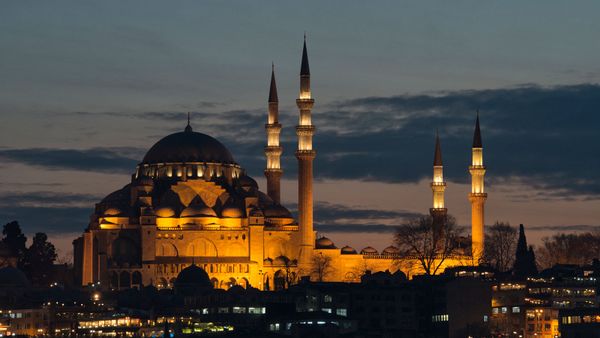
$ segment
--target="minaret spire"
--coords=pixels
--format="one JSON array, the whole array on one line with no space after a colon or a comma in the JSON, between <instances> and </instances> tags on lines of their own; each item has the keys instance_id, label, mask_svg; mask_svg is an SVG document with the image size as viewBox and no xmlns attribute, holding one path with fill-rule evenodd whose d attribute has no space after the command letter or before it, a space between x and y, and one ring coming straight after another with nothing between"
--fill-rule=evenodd
<instances>
[{"instance_id":1,"label":"minaret spire","mask_svg":"<svg viewBox=\"0 0 600 338\"><path fill-rule=\"evenodd\" d=\"M436 224L441 224L444 220L447 214L447 210L445 207L444 194L446 187L446 182L444 181L443 170L442 155L439 134L436 130L436 137L433 167L433 180L430 185L433 193L433 205L430 211L431 216L433 217Z\"/></svg>"},{"instance_id":2,"label":"minaret spire","mask_svg":"<svg viewBox=\"0 0 600 338\"><path fill-rule=\"evenodd\" d=\"M300 238L299 267L302 273L307 273L310 268L312 252L314 248L315 240L315 236L313 228L313 163L316 153L313 149L312 144L312 140L315 130L311 120L312 108L314 104L314 100L312 97L310 85L310 73L306 43L306 36L305 34L303 47L300 74L300 90L299 97L296 102L300 112L299 121L296 131L298 138L298 148L296 152L299 167L298 174L298 203L299 225Z\"/></svg>"},{"instance_id":3,"label":"minaret spire","mask_svg":"<svg viewBox=\"0 0 600 338\"><path fill-rule=\"evenodd\" d=\"M469 197L471 204L472 246L472 253L475 264L479 264L484 250L484 207L487 195L484 190L484 176L486 171L486 167L483 163L483 150L481 138L481 134L479 120L479 112L478 110L475 126L472 149L472 162L469 170L472 180L472 188Z\"/></svg>"},{"instance_id":4,"label":"minaret spire","mask_svg":"<svg viewBox=\"0 0 600 338\"><path fill-rule=\"evenodd\" d=\"M480 128L479 115L479 111L477 111L476 123L475 128L473 140L473 148L482 148L482 141Z\"/></svg>"},{"instance_id":5,"label":"minaret spire","mask_svg":"<svg viewBox=\"0 0 600 338\"><path fill-rule=\"evenodd\" d=\"M436 166L443 166L442 159L441 147L440 143L439 134L437 130L436 131L436 140L434 157L434 161L433 165Z\"/></svg>"},{"instance_id":6,"label":"minaret spire","mask_svg":"<svg viewBox=\"0 0 600 338\"><path fill-rule=\"evenodd\" d=\"M268 119L265 127L267 135L267 145L265 148L265 155L267 159L267 165L264 173L267 180L267 193L276 203L280 203L280 181L282 173L280 160L282 152L282 148L280 145L280 133L282 127L278 120L278 98L274 70L274 65L272 62L272 69L268 103Z\"/></svg>"}]
</instances>

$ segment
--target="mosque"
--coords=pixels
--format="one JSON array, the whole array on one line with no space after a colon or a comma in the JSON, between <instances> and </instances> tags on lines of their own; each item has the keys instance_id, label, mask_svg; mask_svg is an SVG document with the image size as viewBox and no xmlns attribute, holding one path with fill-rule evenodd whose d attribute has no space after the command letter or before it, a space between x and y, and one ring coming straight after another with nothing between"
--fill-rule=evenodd
<instances>
[{"instance_id":1,"label":"mosque","mask_svg":"<svg viewBox=\"0 0 600 338\"><path fill-rule=\"evenodd\" d=\"M310 118L314 101L311 94L309 65L305 39L302 53L299 96L296 102L299 109L299 123L296 129L298 147L295 153L298 163L298 220L294 219L289 210L280 204L280 180L283 173L280 160L282 149L279 141L281 129L278 116L278 98L274 72L272 72L268 102L267 143L265 148L267 193L263 192L223 144L211 136L194 131L189 120L184 130L164 137L151 147L136 168L129 184L107 196L97 204L83 235L74 241L74 266L82 285L97 284L119 289L152 284L159 288L172 288L180 272L190 266L200 267L208 274L214 287L226 289L235 285L250 286L263 290L272 290L284 288L302 276L328 281L358 282L365 271L396 271L402 268L399 249L391 246L380 252L370 246L357 250L348 246L339 248L327 237L316 238L313 222L313 164L316 154L311 141L316 130ZM484 204L487 196L484 192L484 168L479 121L477 117L472 153L472 164L469 168L472 178L472 192L468 195L472 206L471 251L464 254L477 263L483 250ZM433 207L429 210L432 216L445 215L444 196L445 187L440 143L437 137L433 167ZM443 265L448 266L459 264L456 259L448 259ZM325 262L326 266L314 266Z\"/></svg>"}]
</instances>

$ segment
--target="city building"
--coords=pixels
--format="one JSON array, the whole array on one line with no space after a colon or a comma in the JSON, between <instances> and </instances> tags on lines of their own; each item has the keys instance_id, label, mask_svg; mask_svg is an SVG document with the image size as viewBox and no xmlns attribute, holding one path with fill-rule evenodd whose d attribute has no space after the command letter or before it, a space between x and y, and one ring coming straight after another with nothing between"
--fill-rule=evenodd
<instances>
[{"instance_id":1,"label":"city building","mask_svg":"<svg viewBox=\"0 0 600 338\"><path fill-rule=\"evenodd\" d=\"M542 271L538 277L530 277L523 281L506 281L498 282L493 285L491 328L492 333L505 337L556 337L559 332L559 316L561 311L566 310L572 311L598 308L600 301L597 291L598 282L592 267L583 267L571 265L558 265L552 268Z\"/></svg>"}]
</instances>

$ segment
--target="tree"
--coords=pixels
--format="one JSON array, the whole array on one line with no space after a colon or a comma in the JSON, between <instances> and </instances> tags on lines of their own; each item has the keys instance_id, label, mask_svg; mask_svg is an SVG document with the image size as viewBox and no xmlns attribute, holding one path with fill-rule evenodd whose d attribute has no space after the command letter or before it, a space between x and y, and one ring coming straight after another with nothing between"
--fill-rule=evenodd
<instances>
[{"instance_id":1,"label":"tree","mask_svg":"<svg viewBox=\"0 0 600 338\"><path fill-rule=\"evenodd\" d=\"M19 259L19 267L22 267L22 262L26 249L26 244L27 238L22 232L18 221L12 221L12 222L5 224L3 228L3 235L2 242L6 244L13 252Z\"/></svg>"},{"instance_id":2,"label":"tree","mask_svg":"<svg viewBox=\"0 0 600 338\"><path fill-rule=\"evenodd\" d=\"M394 239L395 244L400 250L400 257L403 259L413 259L417 260L427 275L435 275L446 260L452 256L458 254L460 251L459 241L460 233L456 225L455 219L451 216L447 215L446 217L440 218L434 218L430 216L423 216L410 219L405 223L398 227Z\"/></svg>"},{"instance_id":3,"label":"tree","mask_svg":"<svg viewBox=\"0 0 600 338\"><path fill-rule=\"evenodd\" d=\"M515 255L514 255L517 242L517 232L515 228L511 227L509 223L496 222L496 223L487 229L488 231L485 236L484 261L497 270L503 272L510 270L513 266Z\"/></svg>"},{"instance_id":4,"label":"tree","mask_svg":"<svg viewBox=\"0 0 600 338\"><path fill-rule=\"evenodd\" d=\"M335 271L332 264L332 257L320 253L318 254L314 254L311 258L311 269L310 274L315 277L316 281L322 282Z\"/></svg>"},{"instance_id":5,"label":"tree","mask_svg":"<svg viewBox=\"0 0 600 338\"><path fill-rule=\"evenodd\" d=\"M51 275L54 262L57 257L56 250L53 244L47 241L47 235L44 233L36 233L34 237L31 245L27 250L25 254L24 265L24 269L33 284L40 285L48 282L48 279Z\"/></svg>"},{"instance_id":6,"label":"tree","mask_svg":"<svg viewBox=\"0 0 600 338\"><path fill-rule=\"evenodd\" d=\"M557 264L576 264L578 265L589 264L595 259L600 258L600 233L564 234L560 233L549 237L543 238L543 245L538 249L539 265L544 268L549 268Z\"/></svg>"},{"instance_id":7,"label":"tree","mask_svg":"<svg viewBox=\"0 0 600 338\"><path fill-rule=\"evenodd\" d=\"M523 224L520 224L519 232L519 236L516 249L514 265L513 269L513 273L516 277L523 278L537 274L537 268L535 258L532 247L528 247Z\"/></svg>"}]
</instances>

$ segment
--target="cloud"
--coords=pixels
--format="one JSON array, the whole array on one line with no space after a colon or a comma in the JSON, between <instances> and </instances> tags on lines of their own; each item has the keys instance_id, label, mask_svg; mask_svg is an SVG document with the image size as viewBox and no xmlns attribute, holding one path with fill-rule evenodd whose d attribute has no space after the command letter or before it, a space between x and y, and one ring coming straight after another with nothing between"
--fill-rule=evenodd
<instances>
[{"instance_id":1,"label":"cloud","mask_svg":"<svg viewBox=\"0 0 600 338\"><path fill-rule=\"evenodd\" d=\"M600 145L596 137L600 122L600 85L594 84L546 87L526 85L509 88L436 92L416 95L407 94L388 97L367 97L315 105L313 120L317 128L314 144L316 150L315 179L348 179L403 183L413 183L431 177L435 129L440 131L446 179L453 182L467 183L475 111L480 108L485 160L487 167L486 179L489 185L518 184L542 192L538 194L524 194L514 199L530 200L600 199L600 182L598 176ZM263 151L266 137L264 132L265 108L258 109L192 112L192 125L195 130L215 136L229 148L237 161L253 176L261 176L265 163ZM0 149L0 157L38 166L81 170L131 172L146 149L135 149L135 157L110 147L84 150L62 149ZM295 177L297 168L294 150L297 146L294 127L297 123L297 110L283 107L281 112L284 176ZM172 130L180 130L185 122L186 112L166 112L128 113L109 112L101 113L116 119L127 118L161 122ZM165 135L152 135L153 140Z\"/></svg>"},{"instance_id":2,"label":"cloud","mask_svg":"<svg viewBox=\"0 0 600 338\"><path fill-rule=\"evenodd\" d=\"M39 148L26 148L24 149L0 149L0 158L8 161L17 162L53 170L60 170L64 169L85 171L130 173L134 171L137 164L142 155L134 155L139 153L143 154L142 150L131 148L102 148L80 149L61 149Z\"/></svg>"},{"instance_id":3,"label":"cloud","mask_svg":"<svg viewBox=\"0 0 600 338\"><path fill-rule=\"evenodd\" d=\"M93 206L96 202L100 201L103 196L88 194L66 193L47 191L35 191L33 192L4 192L0 193L0 208L29 207L59 208L76 206L87 207Z\"/></svg>"},{"instance_id":4,"label":"cloud","mask_svg":"<svg viewBox=\"0 0 600 338\"><path fill-rule=\"evenodd\" d=\"M353 233L357 232L374 233L389 233L394 232L396 227L401 224L406 219L421 216L423 214L401 210L397 211L376 209L344 205L320 201L314 204L314 225L316 230L320 232ZM297 215L297 204L289 204L288 206L293 214Z\"/></svg>"},{"instance_id":5,"label":"cloud","mask_svg":"<svg viewBox=\"0 0 600 338\"><path fill-rule=\"evenodd\" d=\"M393 234L396 230L396 226L389 225L383 224L371 224L367 225L361 224L345 224L342 226L340 225L324 224L322 225L316 225L315 227L318 232L323 233L382 233L380 234L388 233Z\"/></svg>"},{"instance_id":6,"label":"cloud","mask_svg":"<svg viewBox=\"0 0 600 338\"><path fill-rule=\"evenodd\" d=\"M93 211L91 204L90 207L19 207L19 206L8 208L4 207L0 208L0 224L5 224L14 220L18 220L24 233L44 232L49 233L63 233L82 232L87 226L89 221L89 217Z\"/></svg>"},{"instance_id":7,"label":"cloud","mask_svg":"<svg viewBox=\"0 0 600 338\"><path fill-rule=\"evenodd\" d=\"M526 231L539 231L568 232L578 231L581 232L596 232L600 231L600 225L579 225L573 224L575 225L540 225L526 226Z\"/></svg>"}]
</instances>

